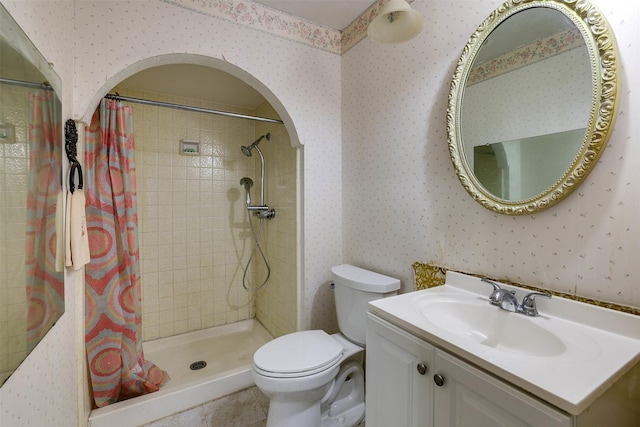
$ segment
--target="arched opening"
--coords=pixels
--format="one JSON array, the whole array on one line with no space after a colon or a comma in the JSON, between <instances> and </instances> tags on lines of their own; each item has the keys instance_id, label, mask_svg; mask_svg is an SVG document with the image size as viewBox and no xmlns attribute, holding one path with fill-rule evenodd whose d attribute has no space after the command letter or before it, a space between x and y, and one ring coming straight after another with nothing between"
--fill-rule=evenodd
<instances>
[{"instance_id":1,"label":"arched opening","mask_svg":"<svg viewBox=\"0 0 640 427\"><path fill-rule=\"evenodd\" d=\"M142 327L146 358L167 370L147 349L147 342L155 340L255 319L274 337L297 330L298 320L298 223L301 152L291 119L272 93L249 74L223 61L195 55L179 54L142 61L116 74L90 104L95 107L106 94L151 101L147 103L125 102L133 108L142 294ZM248 176L253 180L252 196L260 193L261 162L258 156L247 157L240 149L268 132L270 139L260 143L264 161L264 199L277 213L272 220L259 221L247 207L245 190L239 181ZM281 124L153 105L153 101L283 120ZM258 292L244 290L243 279L247 267L250 288L263 282L267 261L270 271L269 281ZM265 258L255 255L256 239L260 242ZM92 111L84 115L84 121L90 124ZM216 347L214 338L209 345Z\"/></svg>"}]
</instances>

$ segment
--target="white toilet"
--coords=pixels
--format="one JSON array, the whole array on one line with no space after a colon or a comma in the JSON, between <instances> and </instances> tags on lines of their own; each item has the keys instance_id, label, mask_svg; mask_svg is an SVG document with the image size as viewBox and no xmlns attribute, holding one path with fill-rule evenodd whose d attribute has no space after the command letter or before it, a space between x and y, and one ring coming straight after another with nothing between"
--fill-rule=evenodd
<instances>
[{"instance_id":1,"label":"white toilet","mask_svg":"<svg viewBox=\"0 0 640 427\"><path fill-rule=\"evenodd\" d=\"M332 276L335 287L335 299L338 322L341 333L330 335L320 330L296 332L275 339L264 345L254 353L253 376L256 385L270 400L267 427L298 427L355 426L363 420L365 411L364 392L364 375L362 364L366 333L367 302L396 294L400 286L399 280L346 264L331 268Z\"/></svg>"}]
</instances>

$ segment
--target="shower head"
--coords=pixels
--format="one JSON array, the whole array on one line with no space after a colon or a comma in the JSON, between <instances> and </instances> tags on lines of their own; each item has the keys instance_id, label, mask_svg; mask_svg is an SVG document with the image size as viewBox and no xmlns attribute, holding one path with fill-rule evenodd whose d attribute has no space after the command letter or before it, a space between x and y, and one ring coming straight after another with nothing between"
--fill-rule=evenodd
<instances>
[{"instance_id":1,"label":"shower head","mask_svg":"<svg viewBox=\"0 0 640 427\"><path fill-rule=\"evenodd\" d=\"M251 151L253 147L253 145L249 146L241 146L241 150L244 155L248 157L251 157L252 155Z\"/></svg>"},{"instance_id":2,"label":"shower head","mask_svg":"<svg viewBox=\"0 0 640 427\"><path fill-rule=\"evenodd\" d=\"M242 153L248 157L249 157L253 156L251 152L253 148L257 147L257 146L263 138L266 138L269 142L270 138L270 133L266 134L261 136L249 146L241 146L241 149Z\"/></svg>"}]
</instances>

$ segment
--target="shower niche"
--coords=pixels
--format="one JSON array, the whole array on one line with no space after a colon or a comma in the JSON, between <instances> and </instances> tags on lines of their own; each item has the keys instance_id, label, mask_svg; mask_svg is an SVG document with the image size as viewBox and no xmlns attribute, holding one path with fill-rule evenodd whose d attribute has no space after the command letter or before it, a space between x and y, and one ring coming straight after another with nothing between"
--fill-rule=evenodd
<instances>
[{"instance_id":1,"label":"shower niche","mask_svg":"<svg viewBox=\"0 0 640 427\"><path fill-rule=\"evenodd\" d=\"M200 142L193 140L180 140L179 151L180 155L185 155L196 156L200 155Z\"/></svg>"}]
</instances>

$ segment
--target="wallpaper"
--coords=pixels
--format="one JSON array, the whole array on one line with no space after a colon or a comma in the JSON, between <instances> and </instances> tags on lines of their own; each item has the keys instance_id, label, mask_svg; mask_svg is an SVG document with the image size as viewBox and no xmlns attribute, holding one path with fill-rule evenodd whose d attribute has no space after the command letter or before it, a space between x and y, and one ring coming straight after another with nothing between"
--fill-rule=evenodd
<instances>
[{"instance_id":1,"label":"wallpaper","mask_svg":"<svg viewBox=\"0 0 640 427\"><path fill-rule=\"evenodd\" d=\"M82 387L82 359L78 352L80 338L77 327L82 315L81 300L77 292L83 288L76 285L77 274L67 272L65 280L65 313L41 342L0 389L0 426L40 425L63 426L81 417L80 404L83 400ZM73 6L71 1L6 1L1 2L44 56L52 65L62 81L63 118L71 117L72 69L71 50L73 29L68 18L73 15Z\"/></svg>"},{"instance_id":2,"label":"wallpaper","mask_svg":"<svg viewBox=\"0 0 640 427\"><path fill-rule=\"evenodd\" d=\"M342 57L344 244L345 261L372 268L402 279L404 291L413 289L410 265L418 260L586 297L638 307L640 303L640 274L636 255L640 250L640 230L637 219L637 201L640 194L640 175L633 159L640 155L640 146L634 143L640 135L640 126L633 118L640 108L640 100L633 95L639 83L634 77L640 64L638 53L640 7L619 1L595 1L614 29L620 50L620 71L623 83L619 114L609 143L598 164L579 189L560 204L538 214L519 217L501 216L485 209L470 198L458 181L448 156L445 116L450 79L462 48L478 24L498 5L494 2L458 1L416 1L413 5L432 22L419 37L404 44L391 47L376 45L365 39Z\"/></svg>"},{"instance_id":3,"label":"wallpaper","mask_svg":"<svg viewBox=\"0 0 640 427\"><path fill-rule=\"evenodd\" d=\"M463 139L467 148L486 143L495 143L587 127L592 110L591 71L588 52L585 48L571 50L525 67L477 83L465 89L463 101L463 117L461 121ZM535 107L544 104L544 109Z\"/></svg>"},{"instance_id":4,"label":"wallpaper","mask_svg":"<svg viewBox=\"0 0 640 427\"><path fill-rule=\"evenodd\" d=\"M341 55L161 1L109 1L3 2L62 76L64 116L88 121L100 98L123 79L146 67L179 61L216 66L235 73L261 91L284 121L293 146L299 147L302 176L300 232L304 234L299 256L303 288L297 298L299 309L298 328L337 329L329 280L331 266L346 262L402 279L403 292L413 290L412 264L417 260L564 292L640 307L638 255L640 248L637 201L640 191L640 172L634 162L640 155L640 122L633 119L640 110L640 82L635 78L640 67L640 7L625 0L595 1L614 28L621 52L622 98L615 130L599 164L577 191L557 206L535 215L508 218L488 211L469 198L454 174L446 147L445 114L450 79L461 50L476 27L501 2L486 0L416 0L412 6L424 14L427 24L420 36L402 45L382 46L363 38ZM67 279L67 311L45 340L0 390L0 421L36 425L65 425L87 410L81 405L86 396L73 392L81 387L82 370L82 286L75 274Z\"/></svg>"},{"instance_id":5,"label":"wallpaper","mask_svg":"<svg viewBox=\"0 0 640 427\"><path fill-rule=\"evenodd\" d=\"M495 58L486 61L478 64L474 64L469 76L467 85L470 86L484 80L496 77L498 76L563 53L575 48L584 46L585 44L581 33L574 27L540 39Z\"/></svg>"},{"instance_id":6,"label":"wallpaper","mask_svg":"<svg viewBox=\"0 0 640 427\"><path fill-rule=\"evenodd\" d=\"M240 0L211 0L207 1L185 0L160 0L168 3L209 16L222 19L274 35L337 54L341 53L341 37L339 31L312 23L298 17L281 12L258 3Z\"/></svg>"},{"instance_id":7,"label":"wallpaper","mask_svg":"<svg viewBox=\"0 0 640 427\"><path fill-rule=\"evenodd\" d=\"M230 72L252 85L262 93L284 122L293 146L304 144L303 157L314 161L303 161L304 191L304 242L303 251L305 288L300 296L299 324L305 328L311 325L333 329L335 318L324 314L333 307L330 290L326 284L330 278L330 268L341 261L341 233L340 56L251 29L244 29L237 24L162 2L132 2L76 2L77 29L76 57L93 59L80 62L74 76L74 113L87 121L101 96L123 79L143 68L176 62L214 66ZM119 23L118 27L108 27L109 22ZM172 23L168 32L166 22ZM96 50L105 54L96 55ZM136 46L130 40L137 40Z\"/></svg>"}]
</instances>

